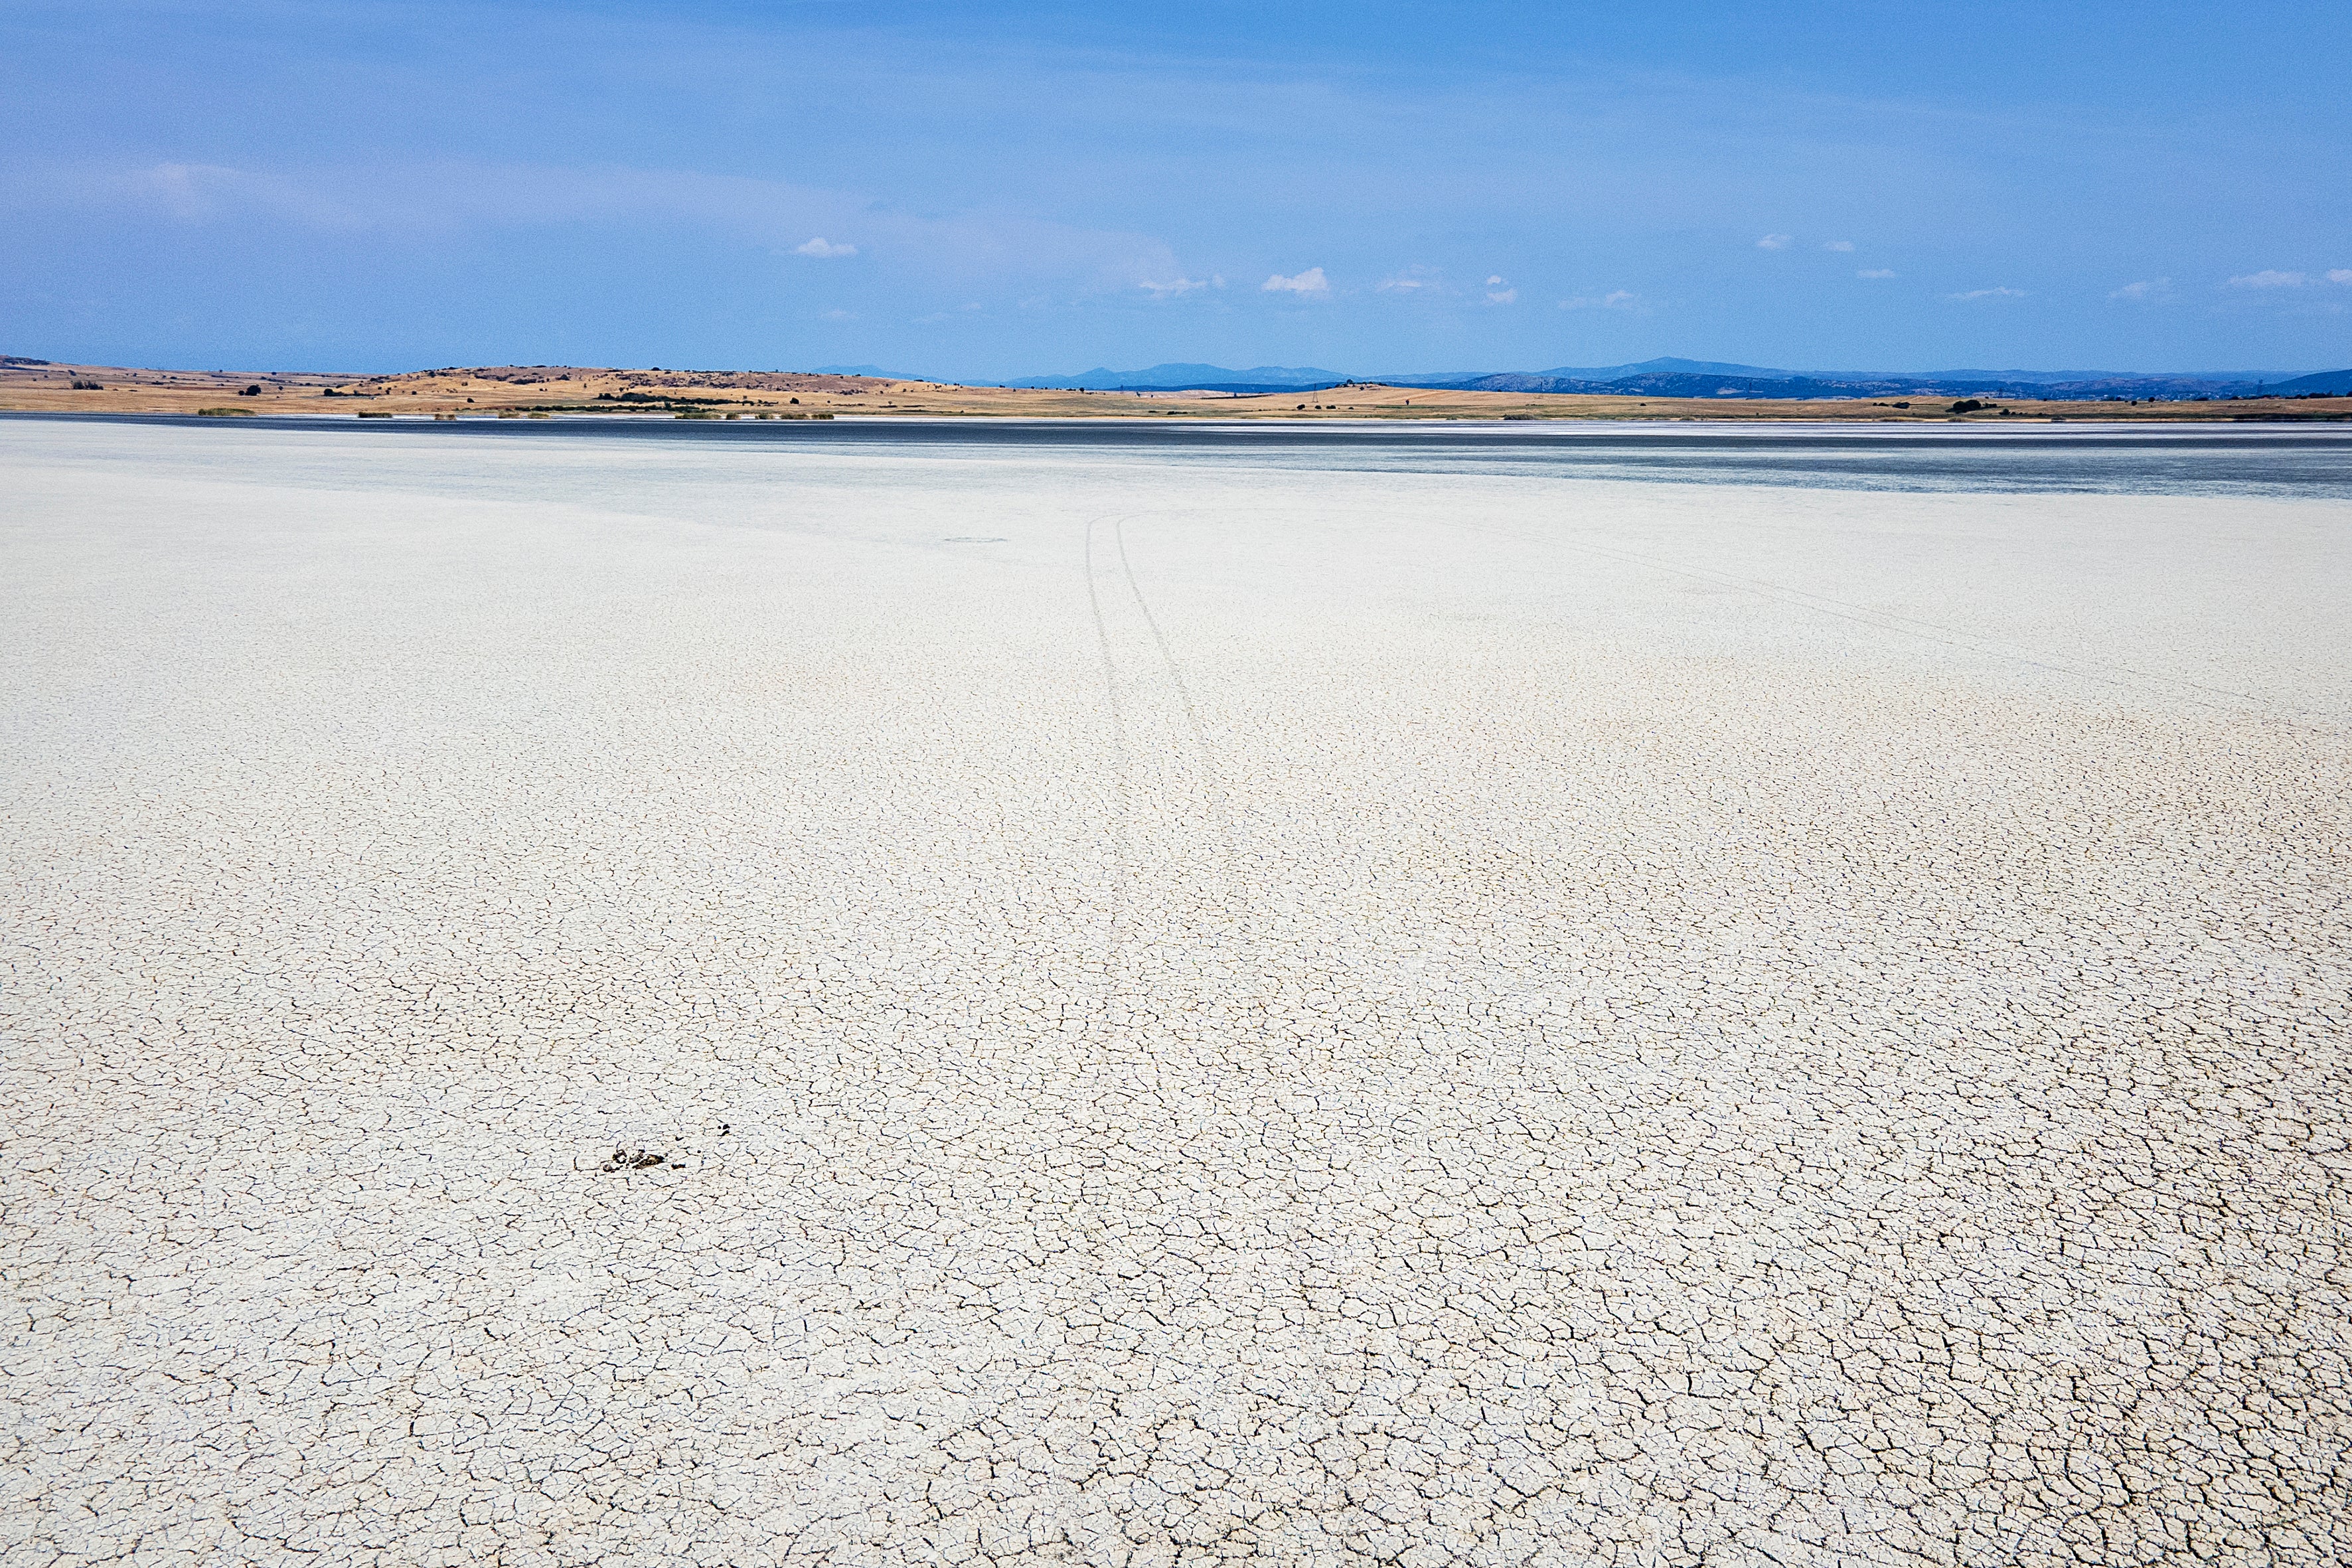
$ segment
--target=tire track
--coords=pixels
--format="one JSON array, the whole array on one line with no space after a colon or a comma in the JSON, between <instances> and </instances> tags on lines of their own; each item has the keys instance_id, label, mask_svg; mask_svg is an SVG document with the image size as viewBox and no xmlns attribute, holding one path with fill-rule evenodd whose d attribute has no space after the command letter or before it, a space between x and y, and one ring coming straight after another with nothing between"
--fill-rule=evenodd
<instances>
[{"instance_id":1,"label":"tire track","mask_svg":"<svg viewBox=\"0 0 2352 1568\"><path fill-rule=\"evenodd\" d=\"M1122 988L1120 976L1133 911L1137 857L1130 840L1134 816L1131 782L1134 751L1119 669L1097 577L1096 531L1105 519L1090 519L1084 528L1082 559L1089 607L1103 678L1106 709L1111 738L1110 814L1103 826L1109 863L1108 912L1102 958L1103 987L1097 1020L1087 1033L1108 1046Z\"/></svg>"},{"instance_id":2,"label":"tire track","mask_svg":"<svg viewBox=\"0 0 2352 1568\"><path fill-rule=\"evenodd\" d=\"M1119 563L1129 589L1178 696L1203 781L1205 798L1225 849L1228 883L1235 883L1241 847L1217 751L1201 718L1192 688L1141 589L1131 563L1125 536L1125 518L1113 525Z\"/></svg>"},{"instance_id":3,"label":"tire track","mask_svg":"<svg viewBox=\"0 0 2352 1568\"><path fill-rule=\"evenodd\" d=\"M1180 1019L1188 1029L1208 1026L1226 1065L1260 1059L1261 1051L1240 1041L1263 1038L1270 1004L1264 992L1258 891L1245 874L1243 839L1213 729L1139 574L1124 529L1139 513L1096 518L1087 528L1084 558L1118 779L1103 795L1118 818L1105 828L1116 845L1118 916L1104 1016L1107 1031L1158 1035ZM1180 1056L1210 1047L1205 1036L1185 1047Z\"/></svg>"}]
</instances>

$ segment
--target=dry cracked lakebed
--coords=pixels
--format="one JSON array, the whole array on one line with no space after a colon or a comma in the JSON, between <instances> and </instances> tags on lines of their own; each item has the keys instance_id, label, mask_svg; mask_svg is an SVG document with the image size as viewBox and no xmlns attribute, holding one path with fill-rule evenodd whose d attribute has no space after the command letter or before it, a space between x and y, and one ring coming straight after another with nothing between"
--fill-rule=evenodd
<instances>
[{"instance_id":1,"label":"dry cracked lakebed","mask_svg":"<svg viewBox=\"0 0 2352 1568\"><path fill-rule=\"evenodd\" d=\"M0 421L0 1563L50 1564L2330 1564L2349 1555L2347 1132L2352 510L2340 494L2093 482L2066 491L1554 470L1521 457L1386 463L1349 452L804 437L294 430Z\"/></svg>"}]
</instances>

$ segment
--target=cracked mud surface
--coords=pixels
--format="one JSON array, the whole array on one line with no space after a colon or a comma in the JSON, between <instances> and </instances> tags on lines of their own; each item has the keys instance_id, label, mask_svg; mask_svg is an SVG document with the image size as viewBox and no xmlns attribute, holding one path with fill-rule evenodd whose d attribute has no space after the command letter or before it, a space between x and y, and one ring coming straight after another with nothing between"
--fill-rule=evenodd
<instances>
[{"instance_id":1,"label":"cracked mud surface","mask_svg":"<svg viewBox=\"0 0 2352 1568\"><path fill-rule=\"evenodd\" d=\"M2352 510L2339 500L1837 493L1065 454L642 448L562 438L394 446L332 435L0 426L4 697L0 1556L7 1563L2326 1563L2352 1554L2346 1100Z\"/></svg>"}]
</instances>

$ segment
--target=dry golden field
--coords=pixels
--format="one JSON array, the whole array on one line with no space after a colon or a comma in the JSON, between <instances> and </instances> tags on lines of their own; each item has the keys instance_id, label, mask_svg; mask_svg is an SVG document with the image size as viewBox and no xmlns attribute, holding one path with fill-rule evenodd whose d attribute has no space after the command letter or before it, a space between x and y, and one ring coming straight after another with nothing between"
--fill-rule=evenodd
<instances>
[{"instance_id":1,"label":"dry golden field","mask_svg":"<svg viewBox=\"0 0 2352 1568\"><path fill-rule=\"evenodd\" d=\"M1914 396L1906 409L1888 400L1675 399L1432 390L1369 384L1310 392L1256 395L1018 389L814 374L490 365L372 376L299 372L197 372L17 362L0 363L0 411L188 413L218 408L256 415L621 413L778 417L812 415L1344 419L1596 419L1874 422L2045 419L2150 421L2352 419L2352 398L2143 403L1992 400L1990 410L1954 416L1948 397Z\"/></svg>"}]
</instances>

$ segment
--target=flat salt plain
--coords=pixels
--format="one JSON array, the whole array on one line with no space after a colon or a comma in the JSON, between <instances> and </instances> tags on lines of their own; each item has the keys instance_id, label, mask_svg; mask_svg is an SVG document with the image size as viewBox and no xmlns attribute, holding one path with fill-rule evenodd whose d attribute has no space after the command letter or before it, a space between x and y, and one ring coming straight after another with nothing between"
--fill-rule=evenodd
<instances>
[{"instance_id":1,"label":"flat salt plain","mask_svg":"<svg viewBox=\"0 0 2352 1568\"><path fill-rule=\"evenodd\" d=\"M253 426L0 420L5 1289L0 1556L7 1563L2326 1563L2352 1555L2347 1037L2352 974L2352 442L2320 431L1931 432L891 426Z\"/></svg>"}]
</instances>

